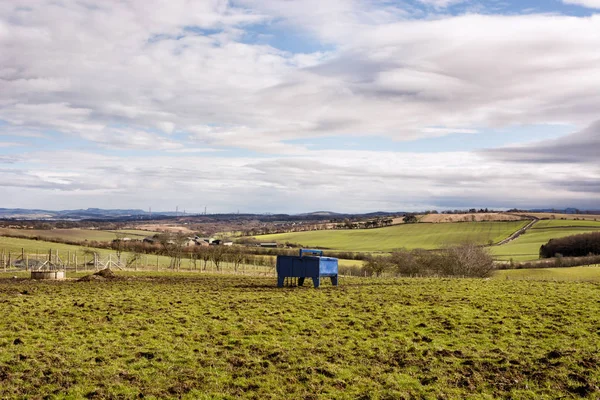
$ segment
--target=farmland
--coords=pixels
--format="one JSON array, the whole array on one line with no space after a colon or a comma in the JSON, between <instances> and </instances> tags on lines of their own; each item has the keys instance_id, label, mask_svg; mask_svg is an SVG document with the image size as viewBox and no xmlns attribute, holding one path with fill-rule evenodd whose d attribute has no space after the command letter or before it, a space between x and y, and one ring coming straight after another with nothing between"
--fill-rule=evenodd
<instances>
[{"instance_id":1,"label":"farmland","mask_svg":"<svg viewBox=\"0 0 600 400\"><path fill-rule=\"evenodd\" d=\"M537 280L558 281L577 281L600 282L600 266L586 266L582 267L556 268L523 269L503 270L495 271L494 278L497 279Z\"/></svg>"},{"instance_id":2,"label":"farmland","mask_svg":"<svg viewBox=\"0 0 600 400\"><path fill-rule=\"evenodd\" d=\"M0 300L4 314L0 322L0 398L84 398L147 397L170 398L379 398L531 398L582 397L597 398L600 381L599 332L600 320L599 285L592 283L565 283L503 280L433 279L342 279L340 287L276 289L271 278L201 276L197 274L128 274L109 281L44 283L0 278Z\"/></svg>"},{"instance_id":3,"label":"farmland","mask_svg":"<svg viewBox=\"0 0 600 400\"><path fill-rule=\"evenodd\" d=\"M116 239L118 235L123 236L127 236L133 239L142 239L147 236L153 235L156 232L151 232L139 230L105 230L83 229L16 229L0 228L0 235L17 236L22 236L44 238L53 240L76 241L97 241L108 242Z\"/></svg>"},{"instance_id":4,"label":"farmland","mask_svg":"<svg viewBox=\"0 0 600 400\"><path fill-rule=\"evenodd\" d=\"M557 238L600 230L600 222L593 221L571 220L543 220L535 223L532 228L528 229L526 233L515 240L501 246L491 248L492 254L497 258L503 260L526 261L538 259L540 246L548 242L550 239Z\"/></svg>"},{"instance_id":5,"label":"farmland","mask_svg":"<svg viewBox=\"0 0 600 400\"><path fill-rule=\"evenodd\" d=\"M355 230L335 230L289 233L256 236L258 240L265 242L272 241L298 243L306 246L349 251L379 251L386 252L401 248L411 249L415 248L434 249L449 245L470 242L481 244L495 243L509 236L516 231L526 225L529 221L509 221L507 222L475 222L432 224L405 224L382 228Z\"/></svg>"}]
</instances>

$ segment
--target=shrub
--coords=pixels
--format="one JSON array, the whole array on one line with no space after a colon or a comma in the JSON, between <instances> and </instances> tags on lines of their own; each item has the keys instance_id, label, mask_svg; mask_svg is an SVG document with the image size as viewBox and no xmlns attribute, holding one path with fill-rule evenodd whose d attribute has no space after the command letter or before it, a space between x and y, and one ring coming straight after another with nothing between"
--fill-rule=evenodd
<instances>
[{"instance_id":1,"label":"shrub","mask_svg":"<svg viewBox=\"0 0 600 400\"><path fill-rule=\"evenodd\" d=\"M435 251L428 251L420 249L412 250L400 250L387 257L380 256L376 257L370 257L363 268L364 273L370 276L374 275L380 276L384 273L392 273L398 276L452 276L475 277L487 277L494 271L495 267L493 260L487 249L473 244L464 244Z\"/></svg>"}]
</instances>

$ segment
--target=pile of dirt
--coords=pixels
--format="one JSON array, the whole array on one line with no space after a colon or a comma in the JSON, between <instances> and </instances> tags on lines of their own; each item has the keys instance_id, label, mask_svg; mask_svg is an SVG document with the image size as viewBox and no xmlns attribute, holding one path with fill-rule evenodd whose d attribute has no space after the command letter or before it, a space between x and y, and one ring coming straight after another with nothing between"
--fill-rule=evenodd
<instances>
[{"instance_id":1,"label":"pile of dirt","mask_svg":"<svg viewBox=\"0 0 600 400\"><path fill-rule=\"evenodd\" d=\"M100 276L106 279L112 279L116 278L116 274L109 268L105 268L95 273L94 275Z\"/></svg>"},{"instance_id":2,"label":"pile of dirt","mask_svg":"<svg viewBox=\"0 0 600 400\"><path fill-rule=\"evenodd\" d=\"M108 268L101 270L91 275L87 275L77 280L83 282L97 281L101 281L109 279L114 279L117 277L115 273L109 268Z\"/></svg>"}]
</instances>

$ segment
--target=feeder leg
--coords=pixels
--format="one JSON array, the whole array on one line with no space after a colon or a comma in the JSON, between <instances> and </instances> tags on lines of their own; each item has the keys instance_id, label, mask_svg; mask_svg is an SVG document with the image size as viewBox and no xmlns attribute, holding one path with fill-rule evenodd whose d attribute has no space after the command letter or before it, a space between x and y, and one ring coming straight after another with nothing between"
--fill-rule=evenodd
<instances>
[{"instance_id":1,"label":"feeder leg","mask_svg":"<svg viewBox=\"0 0 600 400\"><path fill-rule=\"evenodd\" d=\"M320 284L320 277L313 277L312 280L313 280L314 288L319 288Z\"/></svg>"},{"instance_id":2,"label":"feeder leg","mask_svg":"<svg viewBox=\"0 0 600 400\"><path fill-rule=\"evenodd\" d=\"M284 283L285 277L283 276L278 276L278 287L284 287Z\"/></svg>"},{"instance_id":3,"label":"feeder leg","mask_svg":"<svg viewBox=\"0 0 600 400\"><path fill-rule=\"evenodd\" d=\"M338 286L338 275L334 275L336 276L331 276L331 280L332 286Z\"/></svg>"},{"instance_id":4,"label":"feeder leg","mask_svg":"<svg viewBox=\"0 0 600 400\"><path fill-rule=\"evenodd\" d=\"M304 285L305 277L299 277L298 280L298 286L302 286Z\"/></svg>"}]
</instances>

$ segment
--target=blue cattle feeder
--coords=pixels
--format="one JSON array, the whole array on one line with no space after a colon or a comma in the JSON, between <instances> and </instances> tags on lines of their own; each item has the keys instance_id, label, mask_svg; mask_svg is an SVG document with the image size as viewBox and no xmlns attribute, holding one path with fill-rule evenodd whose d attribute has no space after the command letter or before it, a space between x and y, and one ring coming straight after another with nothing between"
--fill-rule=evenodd
<instances>
[{"instance_id":1,"label":"blue cattle feeder","mask_svg":"<svg viewBox=\"0 0 600 400\"><path fill-rule=\"evenodd\" d=\"M323 257L323 250L300 249L299 256L277 256L277 263L276 267L278 279L278 287L283 287L286 278L298 278L298 286L302 286L306 278L312 278L315 289L320 286L320 279L323 277L330 277L333 286L338 286L338 258Z\"/></svg>"}]
</instances>

